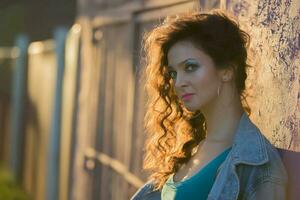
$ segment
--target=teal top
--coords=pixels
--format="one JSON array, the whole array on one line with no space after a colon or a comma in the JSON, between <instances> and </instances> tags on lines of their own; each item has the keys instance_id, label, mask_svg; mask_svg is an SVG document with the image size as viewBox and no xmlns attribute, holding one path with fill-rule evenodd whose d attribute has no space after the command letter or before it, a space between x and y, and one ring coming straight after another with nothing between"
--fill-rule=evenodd
<instances>
[{"instance_id":1,"label":"teal top","mask_svg":"<svg viewBox=\"0 0 300 200\"><path fill-rule=\"evenodd\" d=\"M189 178L185 180L177 182L174 182L173 178L174 174L170 176L162 188L161 197L162 200L185 200L187 199L191 200L195 199L200 200L207 200L208 195L212 186L213 186L215 176L218 168L225 159L231 148L231 146L222 152L216 157L212 160L207 163L202 169L195 174Z\"/></svg>"}]
</instances>

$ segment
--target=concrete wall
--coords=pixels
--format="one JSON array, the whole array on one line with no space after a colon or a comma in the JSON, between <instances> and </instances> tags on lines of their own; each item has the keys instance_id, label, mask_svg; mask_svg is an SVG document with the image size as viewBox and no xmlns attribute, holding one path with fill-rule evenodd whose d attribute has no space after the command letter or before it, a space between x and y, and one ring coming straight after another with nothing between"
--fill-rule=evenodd
<instances>
[{"instance_id":1,"label":"concrete wall","mask_svg":"<svg viewBox=\"0 0 300 200\"><path fill-rule=\"evenodd\" d=\"M300 104L299 78L300 72L299 68L300 60L300 1L296 0L283 1L261 0L246 1L242 0L227 0L226 5L226 9L234 13L245 29L249 32L252 37L251 47L253 69L249 71L249 76L248 87L252 97L249 98L249 104L252 109L252 119L272 143L277 147L299 152L300 150L300 141L299 124L300 114L299 110Z\"/></svg>"}]
</instances>

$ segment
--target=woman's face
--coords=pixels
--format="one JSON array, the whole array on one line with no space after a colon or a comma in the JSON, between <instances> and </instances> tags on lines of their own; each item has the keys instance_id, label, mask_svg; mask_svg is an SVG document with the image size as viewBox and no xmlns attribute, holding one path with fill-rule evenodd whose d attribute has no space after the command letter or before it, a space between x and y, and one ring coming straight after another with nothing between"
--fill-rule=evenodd
<instances>
[{"instance_id":1,"label":"woman's face","mask_svg":"<svg viewBox=\"0 0 300 200\"><path fill-rule=\"evenodd\" d=\"M218 88L221 83L220 71L217 70L211 57L199 49L194 46L190 41L183 40L177 42L170 48L167 56L168 60L168 66L169 72L174 81L174 88L177 95L187 109L191 111L202 110L214 103L217 97L217 92Z\"/></svg>"}]
</instances>

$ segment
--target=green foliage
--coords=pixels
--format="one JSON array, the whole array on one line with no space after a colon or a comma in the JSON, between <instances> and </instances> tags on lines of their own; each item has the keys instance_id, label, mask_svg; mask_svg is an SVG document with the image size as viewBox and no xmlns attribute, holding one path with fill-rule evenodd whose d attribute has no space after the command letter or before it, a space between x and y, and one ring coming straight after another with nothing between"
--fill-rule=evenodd
<instances>
[{"instance_id":1,"label":"green foliage","mask_svg":"<svg viewBox=\"0 0 300 200\"><path fill-rule=\"evenodd\" d=\"M4 168L0 166L0 200L30 200L29 196L28 196L16 182L13 178L9 171Z\"/></svg>"}]
</instances>

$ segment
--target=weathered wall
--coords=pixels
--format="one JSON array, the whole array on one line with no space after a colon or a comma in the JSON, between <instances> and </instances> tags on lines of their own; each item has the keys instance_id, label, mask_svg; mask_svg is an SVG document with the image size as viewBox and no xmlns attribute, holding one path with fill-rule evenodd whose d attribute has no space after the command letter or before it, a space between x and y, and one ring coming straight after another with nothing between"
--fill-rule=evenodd
<instances>
[{"instance_id":1,"label":"weathered wall","mask_svg":"<svg viewBox=\"0 0 300 200\"><path fill-rule=\"evenodd\" d=\"M249 71L249 77L248 84L251 95L248 102L252 110L251 118L274 145L281 148L300 152L300 144L299 121L300 117L299 102L300 96L299 87L300 41L300 0L279 1L267 0L254 0L249 3L249 1L239 0L227 0L226 5L227 9L235 14L243 27L247 30L252 37L252 41L250 46L253 57L251 64L255 67Z\"/></svg>"}]
</instances>

